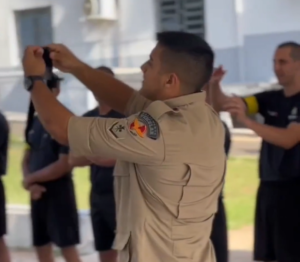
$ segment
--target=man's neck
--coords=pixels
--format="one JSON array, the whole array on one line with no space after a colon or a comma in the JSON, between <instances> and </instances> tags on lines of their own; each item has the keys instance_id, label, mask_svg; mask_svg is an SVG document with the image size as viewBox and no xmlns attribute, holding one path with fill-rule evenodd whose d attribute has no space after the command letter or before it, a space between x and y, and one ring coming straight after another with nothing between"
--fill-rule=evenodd
<instances>
[{"instance_id":1,"label":"man's neck","mask_svg":"<svg viewBox=\"0 0 300 262\"><path fill-rule=\"evenodd\" d=\"M283 90L284 90L284 94L287 98L288 97L292 96L300 92L300 84L291 84L293 85L289 85L285 86Z\"/></svg>"}]
</instances>

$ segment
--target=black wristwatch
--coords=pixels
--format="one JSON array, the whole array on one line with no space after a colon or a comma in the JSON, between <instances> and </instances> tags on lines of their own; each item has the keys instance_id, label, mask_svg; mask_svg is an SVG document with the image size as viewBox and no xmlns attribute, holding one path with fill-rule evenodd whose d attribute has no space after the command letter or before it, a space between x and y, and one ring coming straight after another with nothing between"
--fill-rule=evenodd
<instances>
[{"instance_id":1,"label":"black wristwatch","mask_svg":"<svg viewBox=\"0 0 300 262\"><path fill-rule=\"evenodd\" d=\"M31 91L33 87L35 82L37 81L41 81L45 83L46 82L44 78L45 77L39 76L28 76L24 78L24 86L25 90L30 91Z\"/></svg>"}]
</instances>

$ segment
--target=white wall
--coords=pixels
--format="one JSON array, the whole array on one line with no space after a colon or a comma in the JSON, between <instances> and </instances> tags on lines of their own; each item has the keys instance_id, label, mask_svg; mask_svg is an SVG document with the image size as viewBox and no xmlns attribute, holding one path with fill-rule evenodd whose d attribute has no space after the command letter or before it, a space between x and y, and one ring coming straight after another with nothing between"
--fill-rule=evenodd
<instances>
[{"instance_id":1,"label":"white wall","mask_svg":"<svg viewBox=\"0 0 300 262\"><path fill-rule=\"evenodd\" d=\"M262 1L256 0L244 0L244 11L243 15L244 33L244 44L243 48L244 56L245 80L249 82L271 82L276 81L273 71L273 57L275 49L281 42L292 41L300 42L300 25L299 21L300 5L300 1L288 0L266 0Z\"/></svg>"},{"instance_id":2,"label":"white wall","mask_svg":"<svg viewBox=\"0 0 300 262\"><path fill-rule=\"evenodd\" d=\"M300 42L300 25L299 21L300 5L300 1L288 0L206 0L205 4L206 8L206 36L209 43L214 47L216 55L216 64L222 64L227 68L228 72L224 82L229 84L236 83L252 83L276 81L272 69L273 54L276 46L282 42L289 41L295 41Z\"/></svg>"},{"instance_id":3,"label":"white wall","mask_svg":"<svg viewBox=\"0 0 300 262\"><path fill-rule=\"evenodd\" d=\"M205 0L205 21L206 25L205 30L206 34L205 35L207 41L211 44L214 49L221 49L235 47L238 45L237 25L237 21L235 7L235 0Z\"/></svg>"},{"instance_id":4,"label":"white wall","mask_svg":"<svg viewBox=\"0 0 300 262\"><path fill-rule=\"evenodd\" d=\"M284 0L221 0L205 0L206 34L206 38L211 45L216 49L220 49L237 46L242 42L239 39L239 34L246 35L266 34L287 32L288 31L299 31L300 29L299 17L300 9L300 1ZM241 29L239 24L244 25Z\"/></svg>"},{"instance_id":5,"label":"white wall","mask_svg":"<svg viewBox=\"0 0 300 262\"><path fill-rule=\"evenodd\" d=\"M0 0L0 73L15 70L11 67L20 66L14 11L39 7L52 6L53 20L53 33L54 41L68 45L79 57L93 66L103 64L114 67L139 67L148 57L150 51L155 45L155 37L158 13L156 9L157 0L119 0L119 13L118 20L113 22L101 21L84 21L83 4L84 0ZM300 41L300 25L298 15L300 11L300 2L295 0L205 0L206 38L216 51L216 65L223 64L228 71L224 84L236 84L250 82L270 81L274 76L272 72L272 55L277 44L282 41L293 40ZM92 101L86 93L81 84L68 76L63 84L62 101L71 109L79 113L86 109L88 102L92 106ZM21 84L21 77L17 80L8 84L7 80L0 77L0 84L6 91L16 87ZM5 103L12 110L22 111L26 109L25 103L21 102L18 106L11 106L15 102L11 101ZM15 95L8 99L14 99ZM13 92L18 93L17 89Z\"/></svg>"},{"instance_id":6,"label":"white wall","mask_svg":"<svg viewBox=\"0 0 300 262\"><path fill-rule=\"evenodd\" d=\"M10 64L9 62L10 56L8 46L9 48L9 17L7 13L8 7L7 8L8 2L9 1L4 0L0 0L0 48L0 67L6 66Z\"/></svg>"},{"instance_id":7,"label":"white wall","mask_svg":"<svg viewBox=\"0 0 300 262\"><path fill-rule=\"evenodd\" d=\"M15 71L17 67L20 67L20 62L14 11L51 6L52 10L53 36L55 42L65 44L81 59L93 66L106 65L112 67L138 67L147 59L150 52L156 43L155 39L156 27L156 1L150 0L119 0L119 15L117 21L90 20L86 20L84 15L83 0L0 0L0 74L5 75ZM65 105L75 112L79 114L93 106L93 98L86 91L79 82L70 76L66 76L62 85L61 100ZM19 95L22 82L22 76L18 74L18 77L7 82L7 77L0 77L0 86L5 92L5 101L0 103L2 109L10 111L25 112L27 109L27 96L20 100L16 103L15 97Z\"/></svg>"},{"instance_id":8,"label":"white wall","mask_svg":"<svg viewBox=\"0 0 300 262\"><path fill-rule=\"evenodd\" d=\"M119 17L118 21L88 21L84 19L83 4L83 0L18 0L1 0L0 17L0 66L4 67L15 66L19 65L17 36L14 11L41 7L52 6L52 12L53 32L54 42L63 43L70 47L81 59L97 64L102 62L112 66L119 66L123 67L132 66L138 66L145 59L155 43L156 21L155 9L156 11L155 1L149 0L123 0L119 1Z\"/></svg>"},{"instance_id":9,"label":"white wall","mask_svg":"<svg viewBox=\"0 0 300 262\"><path fill-rule=\"evenodd\" d=\"M290 31L299 31L300 29L299 17L300 9L300 1L290 0L244 0L244 31L245 35L259 34L263 34L278 33Z\"/></svg>"},{"instance_id":10,"label":"white wall","mask_svg":"<svg viewBox=\"0 0 300 262\"><path fill-rule=\"evenodd\" d=\"M215 65L223 65L227 69L228 73L223 82L232 83L240 82L244 79L243 72L243 56L241 53L240 47L243 43L243 36L240 31L239 21L240 19L236 10L236 0L205 0L205 24L206 22L205 33L206 39L212 46L216 54Z\"/></svg>"},{"instance_id":11,"label":"white wall","mask_svg":"<svg viewBox=\"0 0 300 262\"><path fill-rule=\"evenodd\" d=\"M121 59L120 63L120 67L124 67L139 66L145 62L156 43L156 39L155 38L157 29L156 0L120 0L120 24L119 22L120 30L120 40L121 44L120 51Z\"/></svg>"}]
</instances>

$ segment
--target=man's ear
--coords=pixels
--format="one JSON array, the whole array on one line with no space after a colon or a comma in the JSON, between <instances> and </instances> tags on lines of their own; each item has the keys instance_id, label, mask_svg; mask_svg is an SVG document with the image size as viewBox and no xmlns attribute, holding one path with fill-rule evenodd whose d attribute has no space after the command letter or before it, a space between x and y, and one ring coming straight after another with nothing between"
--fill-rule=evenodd
<instances>
[{"instance_id":1,"label":"man's ear","mask_svg":"<svg viewBox=\"0 0 300 262\"><path fill-rule=\"evenodd\" d=\"M180 87L180 81L177 75L173 73L166 75L165 83L165 87L168 89L173 89L171 90L175 91L176 87Z\"/></svg>"}]
</instances>

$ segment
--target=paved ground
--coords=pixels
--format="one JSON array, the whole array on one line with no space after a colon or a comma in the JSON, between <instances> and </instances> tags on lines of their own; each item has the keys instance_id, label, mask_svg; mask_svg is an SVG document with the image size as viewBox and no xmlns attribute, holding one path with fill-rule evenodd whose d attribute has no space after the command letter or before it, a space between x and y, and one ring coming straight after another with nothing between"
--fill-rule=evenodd
<instances>
[{"instance_id":1,"label":"paved ground","mask_svg":"<svg viewBox=\"0 0 300 262\"><path fill-rule=\"evenodd\" d=\"M230 262L252 262L251 257L251 252L247 251L233 251L232 253L231 251L230 258L231 256ZM17 253L14 253L13 256L13 261L11 262L35 262L37 261L34 255L34 254L26 252L21 252ZM82 262L98 262L96 254L82 257ZM61 258L57 258L56 262L63 262L63 259Z\"/></svg>"},{"instance_id":2,"label":"paved ground","mask_svg":"<svg viewBox=\"0 0 300 262\"><path fill-rule=\"evenodd\" d=\"M259 137L255 136L247 136L233 135L232 138L232 145L230 153L230 155L234 157L253 156L253 157L258 156L259 150L260 150L261 140Z\"/></svg>"},{"instance_id":3,"label":"paved ground","mask_svg":"<svg viewBox=\"0 0 300 262\"><path fill-rule=\"evenodd\" d=\"M229 245L231 250L230 255L230 262L252 262L252 252L251 252L253 240L253 231L252 227L247 227L236 231L232 231L229 233L230 243ZM11 254L13 259L12 262L33 262L37 261L33 252L25 251L15 251ZM96 254L82 256L82 262L98 262ZM63 262L63 258L57 258L57 262Z\"/></svg>"}]
</instances>

